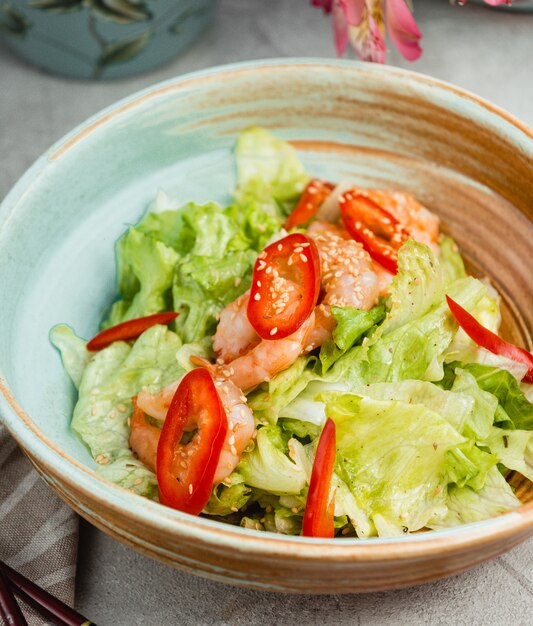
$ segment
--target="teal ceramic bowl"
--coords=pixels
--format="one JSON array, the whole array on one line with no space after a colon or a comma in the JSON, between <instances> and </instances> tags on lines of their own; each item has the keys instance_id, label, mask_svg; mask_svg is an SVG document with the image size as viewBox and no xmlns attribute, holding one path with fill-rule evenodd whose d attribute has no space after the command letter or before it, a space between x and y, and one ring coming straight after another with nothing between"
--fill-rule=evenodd
<instances>
[{"instance_id":1,"label":"teal ceramic bowl","mask_svg":"<svg viewBox=\"0 0 533 626\"><path fill-rule=\"evenodd\" d=\"M151 70L171 60L188 47L203 31L213 16L216 0L11 0L0 4L0 35L19 56L41 69L75 78L104 79L122 78Z\"/></svg>"},{"instance_id":2,"label":"teal ceramic bowl","mask_svg":"<svg viewBox=\"0 0 533 626\"><path fill-rule=\"evenodd\" d=\"M232 147L239 131L258 123L294 143L310 173L334 179L350 177L364 185L407 188L441 216L446 230L457 238L474 272L489 275L503 294L504 334L532 349L531 280L528 263L533 237L533 138L532 131L499 109L467 93L433 79L394 68L335 61L287 60L241 64L179 77L139 93L99 113L58 142L31 167L0 206L0 414L35 467L56 493L93 524L129 545L171 565L220 580L271 590L325 593L362 592L415 584L459 572L506 551L533 533L532 483L511 476L525 506L499 517L451 529L389 539L323 540L262 533L189 516L142 498L97 476L93 459L68 427L76 395L47 336L51 326L65 321L87 338L95 333L103 313L115 296L114 242L128 224L136 221L160 187L179 201L227 201L234 182Z\"/></svg>"}]
</instances>

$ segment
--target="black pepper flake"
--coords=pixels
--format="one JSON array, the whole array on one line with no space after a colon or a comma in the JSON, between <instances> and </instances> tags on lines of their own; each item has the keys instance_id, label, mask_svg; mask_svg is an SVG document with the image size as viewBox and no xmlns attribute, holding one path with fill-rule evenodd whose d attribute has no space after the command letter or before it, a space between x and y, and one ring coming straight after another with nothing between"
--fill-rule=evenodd
<instances>
[{"instance_id":1,"label":"black pepper flake","mask_svg":"<svg viewBox=\"0 0 533 626\"><path fill-rule=\"evenodd\" d=\"M403 525L402 530L404 533L408 533L409 531L407 526L404 526Z\"/></svg>"},{"instance_id":2,"label":"black pepper flake","mask_svg":"<svg viewBox=\"0 0 533 626\"><path fill-rule=\"evenodd\" d=\"M508 448L508 436L503 436L503 441L505 449L506 448Z\"/></svg>"}]
</instances>

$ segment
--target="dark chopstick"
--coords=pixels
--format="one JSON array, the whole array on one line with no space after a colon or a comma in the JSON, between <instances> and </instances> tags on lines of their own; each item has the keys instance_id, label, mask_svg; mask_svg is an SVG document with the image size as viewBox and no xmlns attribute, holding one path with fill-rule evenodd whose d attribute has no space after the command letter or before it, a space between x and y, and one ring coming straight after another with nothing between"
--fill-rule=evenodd
<instances>
[{"instance_id":1,"label":"dark chopstick","mask_svg":"<svg viewBox=\"0 0 533 626\"><path fill-rule=\"evenodd\" d=\"M0 573L7 579L12 590L26 602L42 614L59 626L95 626L92 622L65 604L57 598L17 572L0 560ZM24 622L20 622L21 625L26 624L25 620Z\"/></svg>"},{"instance_id":2,"label":"dark chopstick","mask_svg":"<svg viewBox=\"0 0 533 626\"><path fill-rule=\"evenodd\" d=\"M27 626L27 623L13 594L8 583L7 578L0 568L0 615L8 626Z\"/></svg>"}]
</instances>

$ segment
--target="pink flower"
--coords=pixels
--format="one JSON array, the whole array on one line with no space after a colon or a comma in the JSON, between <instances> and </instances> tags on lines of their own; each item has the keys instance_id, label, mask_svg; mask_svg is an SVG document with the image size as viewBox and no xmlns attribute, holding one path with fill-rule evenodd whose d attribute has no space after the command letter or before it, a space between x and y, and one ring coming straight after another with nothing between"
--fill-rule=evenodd
<instances>
[{"instance_id":1,"label":"pink flower","mask_svg":"<svg viewBox=\"0 0 533 626\"><path fill-rule=\"evenodd\" d=\"M484 0L485 3L492 6L505 5L512 5L512 0ZM451 3L453 4L466 5L468 0L451 0Z\"/></svg>"},{"instance_id":2,"label":"pink flower","mask_svg":"<svg viewBox=\"0 0 533 626\"><path fill-rule=\"evenodd\" d=\"M422 36L411 12L405 0L311 0L312 5L323 10L327 15L331 12L335 44L338 56L343 56L349 43L362 60L383 63L386 59L386 50L385 36L386 32L402 56L409 61L417 60L422 52L419 42ZM494 6L506 4L510 5L513 0L483 0L488 4ZM468 0L449 0L454 4L466 4Z\"/></svg>"},{"instance_id":3,"label":"pink flower","mask_svg":"<svg viewBox=\"0 0 533 626\"><path fill-rule=\"evenodd\" d=\"M419 57L422 51L418 43L421 36L413 17L404 0L312 0L313 5L321 8L327 13L332 13L334 35L337 54L341 57L345 52L349 42L357 54L362 60L384 63L386 59L385 31L387 30L391 39L401 54L410 61L415 60Z\"/></svg>"}]
</instances>

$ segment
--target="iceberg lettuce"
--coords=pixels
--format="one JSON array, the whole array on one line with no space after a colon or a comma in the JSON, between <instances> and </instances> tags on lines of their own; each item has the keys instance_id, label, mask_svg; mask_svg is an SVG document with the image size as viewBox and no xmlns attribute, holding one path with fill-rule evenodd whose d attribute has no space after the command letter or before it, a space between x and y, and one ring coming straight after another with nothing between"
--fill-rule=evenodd
<instances>
[{"instance_id":1,"label":"iceberg lettuce","mask_svg":"<svg viewBox=\"0 0 533 626\"><path fill-rule=\"evenodd\" d=\"M176 353L182 344L179 337L164 326L156 325L144 332L131 347L127 342L118 341L98 352L94 353L83 373L79 390L79 398L73 413L72 428L90 449L94 458L102 464L107 464L126 454L131 454L128 444L129 432L128 419L132 411L131 398L145 386L153 393L184 375L184 370L176 360Z\"/></svg>"},{"instance_id":2,"label":"iceberg lettuce","mask_svg":"<svg viewBox=\"0 0 533 626\"><path fill-rule=\"evenodd\" d=\"M477 491L468 486L463 487L451 486L448 491L447 505L448 511L444 517L427 522L430 529L440 529L484 520L521 506L521 502L514 494L509 485L496 467L492 467L487 474L484 486Z\"/></svg>"},{"instance_id":3,"label":"iceberg lettuce","mask_svg":"<svg viewBox=\"0 0 533 626\"><path fill-rule=\"evenodd\" d=\"M354 496L357 504L374 524L379 535L394 535L423 528L432 520L443 518L447 512L446 499L448 484L474 484L478 489L488 470L496 461L480 450L473 451L468 441L440 415L420 404L410 404L399 401L381 401L341 392L326 392L320 397L326 404L326 412L335 421L337 428L338 472Z\"/></svg>"},{"instance_id":4,"label":"iceberg lettuce","mask_svg":"<svg viewBox=\"0 0 533 626\"><path fill-rule=\"evenodd\" d=\"M270 211L274 211L279 217L288 216L309 180L309 176L300 162L295 150L286 142L276 137L261 127L251 127L239 135L235 151L237 167L237 179L236 200L242 205L251 200L263 201L263 210L268 216Z\"/></svg>"},{"instance_id":5,"label":"iceberg lettuce","mask_svg":"<svg viewBox=\"0 0 533 626\"><path fill-rule=\"evenodd\" d=\"M280 427L276 425L269 425L258 429L255 445L251 450L246 450L236 470L246 485L277 495L292 494L299 494L306 485L307 481L305 471L288 456L289 450L287 442Z\"/></svg>"}]
</instances>

